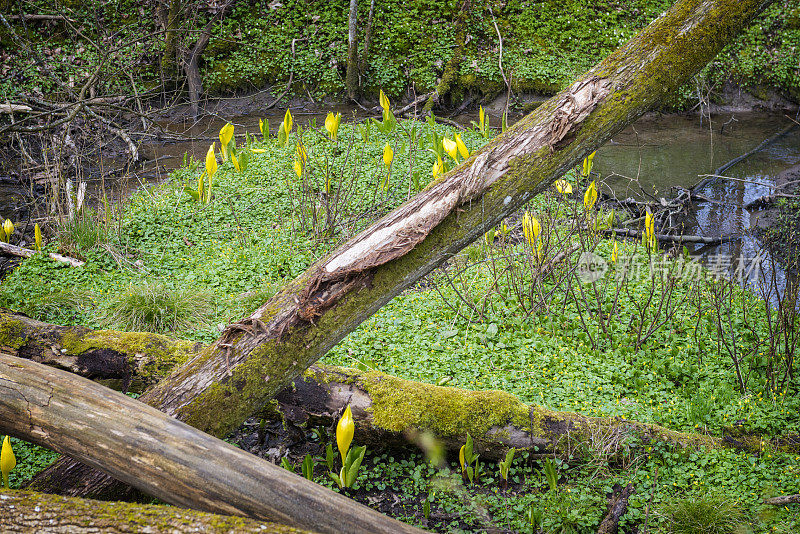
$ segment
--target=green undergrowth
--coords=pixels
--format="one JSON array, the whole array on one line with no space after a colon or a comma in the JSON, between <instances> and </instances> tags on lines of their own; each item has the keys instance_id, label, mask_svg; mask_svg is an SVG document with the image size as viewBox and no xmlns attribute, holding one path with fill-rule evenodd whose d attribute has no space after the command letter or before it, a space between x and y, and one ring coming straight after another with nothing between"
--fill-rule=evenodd
<instances>
[{"instance_id":1,"label":"green undergrowth","mask_svg":"<svg viewBox=\"0 0 800 534\"><path fill-rule=\"evenodd\" d=\"M512 466L508 491L501 488L495 463L486 461L477 485L465 489L456 481L435 481L438 471L410 452L385 453L370 450L354 494L382 510L379 492L392 492L386 512L425 525L422 498L434 493L430 515L437 529L479 531L491 526L530 533L526 517L532 505L540 511L545 532L595 532L613 485L633 483L637 489L622 525L667 529L681 499L695 499L713 490L732 503L742 532L793 532L799 527L796 510L761 506L762 497L800 492L800 460L791 439L800 429L797 379L774 378L779 355L762 350L743 354L739 364L747 378L743 391L729 356L719 345L721 335L712 296L726 290L727 324L735 329L740 347L758 347L769 334L761 302L750 292L693 268L696 277L674 276L669 281L653 274L657 261L660 269L693 263L682 257L667 259L635 242L618 242L617 261L613 260L613 243L593 230L608 214L592 209L587 219L581 199L587 183L571 171L565 177L575 187L574 201L550 190L528 205L548 239L538 260L523 235L517 216L455 257L447 265L389 303L333 349L323 361L425 382L475 390L496 389L549 409L631 419L672 429L740 440L749 452L733 448L676 450L667 445L631 444L632 455L612 461L599 434L587 451L554 459L560 475L556 489L548 489L540 458L521 454ZM197 186L206 150L187 156L186 164L164 183L138 191L112 213L95 215L102 228L102 243L50 241L46 251L70 250L87 260L83 268L70 268L37 254L12 272L0 285L0 305L49 322L105 327L120 304L120 296L146 284L160 284L161 291L191 291L209 295L207 315L199 323L160 323L171 336L206 342L216 339L224 325L250 312L319 257L427 184L435 157L431 151L430 130L452 137L454 129L429 123L402 122L389 134L363 123L343 125L335 144L315 125L291 135L284 147L275 138L238 140L242 150L251 150L248 168L239 173L226 161L215 175L210 203L196 202L184 189ZM584 284L572 275L581 249L593 250L610 268L600 281ZM532 278L532 269L572 244L580 248L546 276ZM301 178L292 170L300 139L309 158ZM476 130L460 133L471 151L486 141ZM637 277L618 279L623 257L637 265ZM383 162L384 146L389 143L395 156L389 169ZM19 452L18 463L31 471L47 459L25 461ZM392 420L402 427L402 413L392 413Z\"/></svg>"},{"instance_id":2,"label":"green undergrowth","mask_svg":"<svg viewBox=\"0 0 800 534\"><path fill-rule=\"evenodd\" d=\"M415 1L379 0L375 4L369 54L364 58L360 81L364 94L375 94L379 88L398 98L411 88L419 94L435 89L454 53L461 58L450 84L452 103L460 102L468 91L490 98L506 90L499 66L500 52L498 31L503 39L503 66L515 92L552 93L565 86L575 76L608 55L672 4L670 0L609 1L594 3L567 1L456 2L451 0ZM213 27L213 35L201 61L204 88L212 94L259 90L272 83L280 90L292 75L294 95L339 98L345 90L348 3L288 0L282 3L237 2L230 14ZM797 100L800 96L797 66L800 59L800 12L791 0L777 0L667 106L682 107L695 102L730 80L766 97L768 88L775 88ZM100 51L60 23L24 24L12 21L16 36L0 28L0 49L12 54L0 83L0 96L14 98L20 92L61 92L63 79L78 87L100 60ZM138 91L144 93L159 86L159 57L164 45L162 35L140 36L139 28L156 17L150 6L142 7L137 2L120 1L113 10L98 7L96 2L69 2L61 9L81 25L82 35L123 44L108 57L99 83L110 92L131 92L131 80L113 74L121 67L135 76ZM202 28L210 14L192 11L180 27L183 32ZM359 6L359 45L363 51L369 7ZM52 13L54 8L50 2L28 2L25 8L31 12ZM463 50L457 55L456 20L463 17ZM20 47L20 35L31 40L26 50Z\"/></svg>"}]
</instances>

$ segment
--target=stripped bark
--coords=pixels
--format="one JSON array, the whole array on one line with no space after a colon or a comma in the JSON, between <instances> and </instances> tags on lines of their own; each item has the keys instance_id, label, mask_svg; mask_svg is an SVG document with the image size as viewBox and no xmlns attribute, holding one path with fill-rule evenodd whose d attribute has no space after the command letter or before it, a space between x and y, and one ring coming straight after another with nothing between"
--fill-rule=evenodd
<instances>
[{"instance_id":1,"label":"stripped bark","mask_svg":"<svg viewBox=\"0 0 800 534\"><path fill-rule=\"evenodd\" d=\"M140 398L145 402L218 437L227 434L380 307L514 212L603 143L693 76L771 1L767 0L681 0L616 52L414 198L309 268L250 316L227 328L219 340ZM95 478L92 488L107 483Z\"/></svg>"},{"instance_id":2,"label":"stripped bark","mask_svg":"<svg viewBox=\"0 0 800 534\"><path fill-rule=\"evenodd\" d=\"M67 372L0 353L0 431L52 449L99 469L136 488L171 504L216 513L276 521L290 526L338 534L346 524L348 533L414 533L420 530L390 518L218 439L201 432L129 397Z\"/></svg>"},{"instance_id":3,"label":"stripped bark","mask_svg":"<svg viewBox=\"0 0 800 534\"><path fill-rule=\"evenodd\" d=\"M279 524L238 517L218 515L160 505L150 505L123 503L113 503L45 494L26 491L7 491L0 494L0 523L5 534L96 534L100 532L107 534L138 534L145 532L152 534L184 534L202 532L208 534L299 534L306 532Z\"/></svg>"}]
</instances>

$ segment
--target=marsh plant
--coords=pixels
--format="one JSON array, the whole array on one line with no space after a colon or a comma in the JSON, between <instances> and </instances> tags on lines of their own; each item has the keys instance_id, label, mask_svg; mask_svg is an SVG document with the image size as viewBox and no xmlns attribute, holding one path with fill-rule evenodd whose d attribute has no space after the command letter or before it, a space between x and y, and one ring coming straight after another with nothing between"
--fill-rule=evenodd
<instances>
[{"instance_id":1,"label":"marsh plant","mask_svg":"<svg viewBox=\"0 0 800 534\"><path fill-rule=\"evenodd\" d=\"M172 287L162 282L151 282L131 283L128 288L111 298L105 305L102 318L105 323L116 328L131 331L143 331L159 333L203 328L208 325L215 310L213 295L208 291L192 288Z\"/></svg>"},{"instance_id":2,"label":"marsh plant","mask_svg":"<svg viewBox=\"0 0 800 534\"><path fill-rule=\"evenodd\" d=\"M692 495L669 501L662 506L660 514L665 520L667 532L674 534L732 534L746 519L739 503L721 494L711 493Z\"/></svg>"}]
</instances>

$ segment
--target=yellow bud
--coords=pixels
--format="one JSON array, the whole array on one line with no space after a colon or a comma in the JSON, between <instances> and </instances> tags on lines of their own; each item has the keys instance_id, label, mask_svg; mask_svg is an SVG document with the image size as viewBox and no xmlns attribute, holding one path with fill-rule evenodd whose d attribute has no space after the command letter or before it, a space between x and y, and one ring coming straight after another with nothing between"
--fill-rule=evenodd
<instances>
[{"instance_id":1,"label":"yellow bud","mask_svg":"<svg viewBox=\"0 0 800 534\"><path fill-rule=\"evenodd\" d=\"M2 477L4 485L8 490L9 487L9 473L13 470L16 465L16 461L8 435L6 435L0 450L0 472L2 472Z\"/></svg>"},{"instance_id":2,"label":"yellow bud","mask_svg":"<svg viewBox=\"0 0 800 534\"><path fill-rule=\"evenodd\" d=\"M612 262L616 263L617 262L618 254L618 242L614 241L612 253Z\"/></svg>"},{"instance_id":3,"label":"yellow bud","mask_svg":"<svg viewBox=\"0 0 800 534\"><path fill-rule=\"evenodd\" d=\"M393 159L393 151L388 142L387 142L383 150L383 160L386 166L388 167L391 163Z\"/></svg>"},{"instance_id":4,"label":"yellow bud","mask_svg":"<svg viewBox=\"0 0 800 534\"><path fill-rule=\"evenodd\" d=\"M39 223L36 223L34 229L35 241L35 245L37 249L37 250L41 251L42 249L42 235L41 230L38 224Z\"/></svg>"},{"instance_id":5,"label":"yellow bud","mask_svg":"<svg viewBox=\"0 0 800 534\"><path fill-rule=\"evenodd\" d=\"M3 230L6 236L6 241L10 241L10 239L14 232L14 228L15 228L12 222L8 219L6 219L3 224Z\"/></svg>"},{"instance_id":6,"label":"yellow bud","mask_svg":"<svg viewBox=\"0 0 800 534\"><path fill-rule=\"evenodd\" d=\"M303 146L298 143L296 146L296 157L304 163L306 163L308 158L306 150Z\"/></svg>"},{"instance_id":7,"label":"yellow bud","mask_svg":"<svg viewBox=\"0 0 800 534\"><path fill-rule=\"evenodd\" d=\"M206 159L206 172L211 180L217 171L218 167L215 155L215 142L210 147L207 152Z\"/></svg>"},{"instance_id":8,"label":"yellow bud","mask_svg":"<svg viewBox=\"0 0 800 534\"><path fill-rule=\"evenodd\" d=\"M231 153L231 159L235 169L237 172L241 172L241 168L238 160L235 155L236 154Z\"/></svg>"},{"instance_id":9,"label":"yellow bud","mask_svg":"<svg viewBox=\"0 0 800 534\"><path fill-rule=\"evenodd\" d=\"M589 177L593 164L593 159L597 151L591 153L588 157L584 158L583 162L582 177Z\"/></svg>"},{"instance_id":10,"label":"yellow bud","mask_svg":"<svg viewBox=\"0 0 800 534\"><path fill-rule=\"evenodd\" d=\"M287 109L284 119L284 122L283 122L285 134L288 136L288 135L291 131L293 126L293 121L291 113L289 109Z\"/></svg>"},{"instance_id":11,"label":"yellow bud","mask_svg":"<svg viewBox=\"0 0 800 534\"><path fill-rule=\"evenodd\" d=\"M484 110L481 105L479 108L479 125L481 132L485 131L485 114Z\"/></svg>"},{"instance_id":12,"label":"yellow bud","mask_svg":"<svg viewBox=\"0 0 800 534\"><path fill-rule=\"evenodd\" d=\"M455 134L455 140L457 147L459 153L463 159L469 158L469 151L461 138L459 134Z\"/></svg>"},{"instance_id":13,"label":"yellow bud","mask_svg":"<svg viewBox=\"0 0 800 534\"><path fill-rule=\"evenodd\" d=\"M438 156L437 159L433 164L432 171L433 178L435 178L440 174L442 173L444 166L442 159Z\"/></svg>"},{"instance_id":14,"label":"yellow bud","mask_svg":"<svg viewBox=\"0 0 800 534\"><path fill-rule=\"evenodd\" d=\"M296 159L293 164L293 168L298 178L301 178L303 173L303 166L300 160Z\"/></svg>"},{"instance_id":15,"label":"yellow bud","mask_svg":"<svg viewBox=\"0 0 800 534\"><path fill-rule=\"evenodd\" d=\"M586 191L584 197L584 206L587 211L592 209L596 202L598 196L595 181L592 181Z\"/></svg>"},{"instance_id":16,"label":"yellow bud","mask_svg":"<svg viewBox=\"0 0 800 534\"><path fill-rule=\"evenodd\" d=\"M355 427L350 405L348 405L339 421L337 425L336 434L337 445L342 457L342 463L344 464L346 459L346 455L352 441Z\"/></svg>"},{"instance_id":17,"label":"yellow bud","mask_svg":"<svg viewBox=\"0 0 800 534\"><path fill-rule=\"evenodd\" d=\"M465 445L462 445L462 446L459 451L459 463L463 472L464 471L466 466L465 463Z\"/></svg>"},{"instance_id":18,"label":"yellow bud","mask_svg":"<svg viewBox=\"0 0 800 534\"><path fill-rule=\"evenodd\" d=\"M337 134L341 117L340 112L335 115L331 112L329 112L326 118L325 123L325 128L328 132L331 140L336 141L337 139Z\"/></svg>"}]
</instances>

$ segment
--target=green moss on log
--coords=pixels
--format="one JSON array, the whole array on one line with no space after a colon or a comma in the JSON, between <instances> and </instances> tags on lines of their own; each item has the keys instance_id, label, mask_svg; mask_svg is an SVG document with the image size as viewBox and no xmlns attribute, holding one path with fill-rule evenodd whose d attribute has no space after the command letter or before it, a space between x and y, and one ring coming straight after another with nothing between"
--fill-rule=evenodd
<instances>
[{"instance_id":1,"label":"green moss on log","mask_svg":"<svg viewBox=\"0 0 800 534\"><path fill-rule=\"evenodd\" d=\"M0 312L0 347L7 347L16 350L20 348L25 343L26 339L23 323L13 318L11 314L4 312Z\"/></svg>"}]
</instances>

